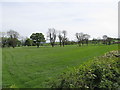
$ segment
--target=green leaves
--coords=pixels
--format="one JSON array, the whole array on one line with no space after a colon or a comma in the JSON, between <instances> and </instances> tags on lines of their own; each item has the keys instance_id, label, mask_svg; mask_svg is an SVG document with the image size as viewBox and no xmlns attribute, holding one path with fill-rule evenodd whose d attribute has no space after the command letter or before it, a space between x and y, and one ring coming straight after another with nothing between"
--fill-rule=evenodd
<instances>
[{"instance_id":1,"label":"green leaves","mask_svg":"<svg viewBox=\"0 0 120 90\"><path fill-rule=\"evenodd\" d=\"M120 63L118 59L120 57L115 57L120 55L119 54L118 51L113 51L108 53L107 53L103 56L98 57L93 60L92 61L94 62L90 62L83 66L78 67L80 68L75 68L72 70L70 70L63 74L59 77L56 83L52 84L53 86L51 87L59 88L57 87L62 88L87 88L91 89L100 88L119 88L120 86L120 68L117 66L120 65Z\"/></svg>"},{"instance_id":2,"label":"green leaves","mask_svg":"<svg viewBox=\"0 0 120 90\"><path fill-rule=\"evenodd\" d=\"M43 34L41 33L33 33L30 37L36 44L38 48L41 42L45 42L45 39Z\"/></svg>"}]
</instances>

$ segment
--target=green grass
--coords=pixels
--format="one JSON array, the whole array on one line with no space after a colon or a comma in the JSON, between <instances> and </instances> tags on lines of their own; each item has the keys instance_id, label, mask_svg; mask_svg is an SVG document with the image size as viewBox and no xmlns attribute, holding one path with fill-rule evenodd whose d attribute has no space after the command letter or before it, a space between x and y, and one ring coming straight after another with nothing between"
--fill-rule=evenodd
<instances>
[{"instance_id":1,"label":"green grass","mask_svg":"<svg viewBox=\"0 0 120 90\"><path fill-rule=\"evenodd\" d=\"M119 60L120 58L118 57L120 54L118 51L112 51L110 52L103 54L105 55L99 56L97 57L92 60L89 61L84 64L80 65L79 67L71 68L64 72L52 81L50 81L49 86L50 84L51 88L61 88L61 89L62 90L62 88L83 88L87 88L91 90L96 90L97 88L101 88L112 89L112 88L116 89L120 88L120 62Z\"/></svg>"},{"instance_id":2,"label":"green grass","mask_svg":"<svg viewBox=\"0 0 120 90\"><path fill-rule=\"evenodd\" d=\"M23 47L12 49L14 48L4 48L2 51L2 63L3 69L2 67L3 73L3 87L8 87L12 85L14 85L20 88L28 88L26 87L32 88L36 88L45 87L46 82L51 79L58 76L61 73L67 68L71 67L75 67L80 65L97 56L103 55L105 53L112 50L116 50L118 49L118 45L114 45L106 46L103 45L99 46L88 46L78 47L75 45L71 46L61 47L53 47L55 48L49 47L42 47L38 48L34 47Z\"/></svg>"}]
</instances>

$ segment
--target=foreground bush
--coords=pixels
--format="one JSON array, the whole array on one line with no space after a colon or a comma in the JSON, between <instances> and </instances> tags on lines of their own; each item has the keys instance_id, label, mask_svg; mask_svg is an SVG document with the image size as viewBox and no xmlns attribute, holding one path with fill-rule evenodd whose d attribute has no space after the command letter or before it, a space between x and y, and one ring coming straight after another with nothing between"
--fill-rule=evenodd
<instances>
[{"instance_id":1,"label":"foreground bush","mask_svg":"<svg viewBox=\"0 0 120 90\"><path fill-rule=\"evenodd\" d=\"M83 65L82 65L78 68L71 69L66 72L65 72L54 81L53 80L50 84L51 87L52 85L52 88L87 88L91 89L104 88L109 88L107 89L116 88L120 88L120 62L119 60L120 56L118 52L119 51L112 51L108 53L107 53L103 56L98 57L93 60L91 61L93 62L88 62L87 64Z\"/></svg>"}]
</instances>

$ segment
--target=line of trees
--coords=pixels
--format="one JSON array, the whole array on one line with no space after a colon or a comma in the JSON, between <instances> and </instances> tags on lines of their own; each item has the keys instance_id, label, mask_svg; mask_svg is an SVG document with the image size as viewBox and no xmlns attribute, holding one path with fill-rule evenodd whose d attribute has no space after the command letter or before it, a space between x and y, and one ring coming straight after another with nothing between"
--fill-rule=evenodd
<instances>
[{"instance_id":1,"label":"line of trees","mask_svg":"<svg viewBox=\"0 0 120 90\"><path fill-rule=\"evenodd\" d=\"M111 38L106 35L102 35L104 36L102 38L104 39L96 38L98 39L92 38L94 39L90 40L89 41L90 35L82 33L77 33L75 34L77 41L78 42L74 41L69 41L67 37L67 32L66 30L58 31L57 30L53 28L49 28L47 34L47 40L48 40L51 42L49 43L53 48L56 44L56 37L57 38L59 39L59 43L58 41L57 44L59 44L61 48L61 46L65 47L63 46L68 45L78 44L78 46L88 45L90 43L95 45L100 44L110 45L115 43L117 42L118 44L118 40L120 40L119 38ZM1 33L0 40L1 38L0 43L1 47L11 47L15 48L17 46L37 46L38 49L39 47L39 46L44 44L46 41L44 35L41 33L32 33L32 35L28 38L21 38L21 39L20 41L20 37L19 33L13 30L9 30L9 31L5 33L6 32L1 32L0 35Z\"/></svg>"},{"instance_id":2,"label":"line of trees","mask_svg":"<svg viewBox=\"0 0 120 90\"><path fill-rule=\"evenodd\" d=\"M66 38L67 32L66 30L60 31L58 31L58 35L57 36L57 31L53 28L49 28L48 31L48 35L47 36L49 41L50 39L50 44L51 44L53 48L55 45L56 37L58 36L60 48L62 45L64 48L64 46L67 41L67 36Z\"/></svg>"},{"instance_id":3,"label":"line of trees","mask_svg":"<svg viewBox=\"0 0 120 90\"><path fill-rule=\"evenodd\" d=\"M87 44L88 46L88 41L90 37L90 35L81 33L77 33L75 34L78 41L78 45L80 46L84 44Z\"/></svg>"}]
</instances>

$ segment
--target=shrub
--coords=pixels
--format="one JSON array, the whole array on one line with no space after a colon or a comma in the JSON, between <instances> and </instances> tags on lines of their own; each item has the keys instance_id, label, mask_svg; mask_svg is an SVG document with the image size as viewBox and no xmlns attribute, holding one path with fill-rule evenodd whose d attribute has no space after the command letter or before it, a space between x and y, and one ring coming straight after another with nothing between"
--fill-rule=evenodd
<instances>
[{"instance_id":1,"label":"shrub","mask_svg":"<svg viewBox=\"0 0 120 90\"><path fill-rule=\"evenodd\" d=\"M52 88L86 88L93 89L102 88L106 88L110 89L113 88L120 88L120 63L119 59L120 55L118 52L119 51L112 51L108 53L107 53L103 56L102 56L95 58L86 64L80 66L80 67L72 69L70 69L66 72L63 72L58 78L53 81L52 81L49 83Z\"/></svg>"}]
</instances>

